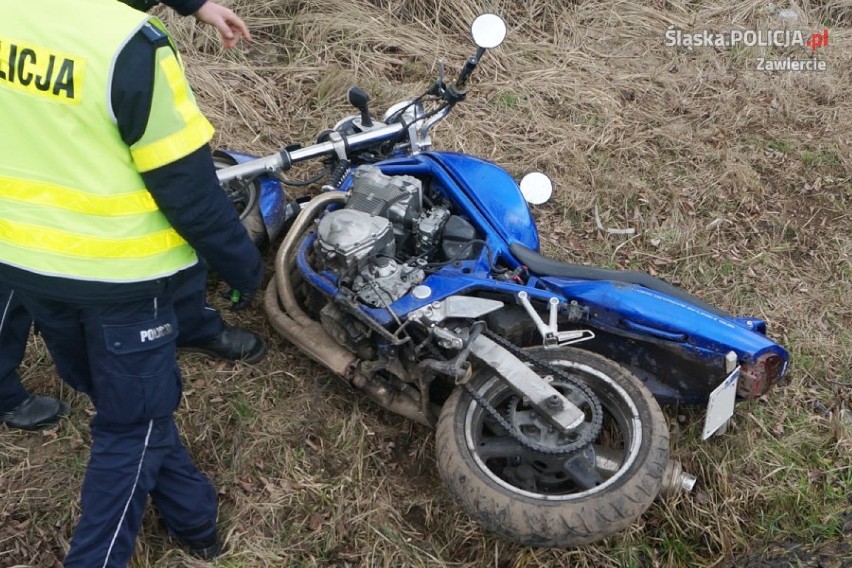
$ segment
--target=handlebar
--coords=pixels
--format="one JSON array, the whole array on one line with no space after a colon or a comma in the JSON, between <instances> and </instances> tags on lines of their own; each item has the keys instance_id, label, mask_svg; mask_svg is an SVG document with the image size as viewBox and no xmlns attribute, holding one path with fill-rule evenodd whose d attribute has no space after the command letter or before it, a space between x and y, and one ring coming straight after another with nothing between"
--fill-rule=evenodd
<instances>
[{"instance_id":1,"label":"handlebar","mask_svg":"<svg viewBox=\"0 0 852 568\"><path fill-rule=\"evenodd\" d=\"M346 136L341 135L339 139L316 144L290 151L283 149L273 154L221 169L216 172L220 183L224 183L237 179L243 179L253 177L260 174L274 174L287 170L294 164L337 153L339 146L347 151L364 149L378 144L396 139L404 132L404 125L397 123Z\"/></svg>"}]
</instances>

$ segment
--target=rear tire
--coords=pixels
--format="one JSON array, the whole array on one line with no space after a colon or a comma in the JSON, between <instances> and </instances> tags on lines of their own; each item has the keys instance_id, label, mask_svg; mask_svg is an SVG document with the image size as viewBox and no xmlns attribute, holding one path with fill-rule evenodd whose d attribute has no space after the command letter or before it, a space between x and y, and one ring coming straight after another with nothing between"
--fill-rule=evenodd
<instances>
[{"instance_id":1,"label":"rear tire","mask_svg":"<svg viewBox=\"0 0 852 568\"><path fill-rule=\"evenodd\" d=\"M489 530L508 540L531 546L572 547L600 540L627 527L645 512L659 492L668 459L669 438L666 421L655 399L632 374L612 361L594 353L566 347L554 350L532 349L529 353L560 367L570 375L585 382L599 398L604 411L603 429L591 446L595 451L594 468L600 481L594 487L582 489L562 467L566 459L531 451L512 439L464 388L457 388L444 405L437 425L436 444L438 469L450 492L465 512ZM517 397L489 368L475 373L470 382L472 388L505 416L514 417L510 408L521 406ZM523 410L524 428L529 428L531 412Z\"/></svg>"}]
</instances>

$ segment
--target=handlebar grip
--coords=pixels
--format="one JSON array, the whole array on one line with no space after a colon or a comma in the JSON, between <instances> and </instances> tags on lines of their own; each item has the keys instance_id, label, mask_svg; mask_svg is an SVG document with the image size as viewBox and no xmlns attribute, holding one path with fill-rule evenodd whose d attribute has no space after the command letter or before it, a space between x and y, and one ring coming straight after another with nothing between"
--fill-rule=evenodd
<instances>
[{"instance_id":1,"label":"handlebar grip","mask_svg":"<svg viewBox=\"0 0 852 568\"><path fill-rule=\"evenodd\" d=\"M464 89L468 78L476 67L478 63L478 59L475 57L469 57L466 61L464 66L456 82L456 88L460 90Z\"/></svg>"}]
</instances>

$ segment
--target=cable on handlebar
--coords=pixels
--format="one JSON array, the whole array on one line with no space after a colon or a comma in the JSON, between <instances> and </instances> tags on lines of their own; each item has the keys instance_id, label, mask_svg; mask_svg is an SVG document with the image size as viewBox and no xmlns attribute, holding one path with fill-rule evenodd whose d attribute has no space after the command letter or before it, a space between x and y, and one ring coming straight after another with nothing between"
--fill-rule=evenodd
<instances>
[{"instance_id":1,"label":"cable on handlebar","mask_svg":"<svg viewBox=\"0 0 852 568\"><path fill-rule=\"evenodd\" d=\"M322 171L310 178L303 180L293 180L285 178L279 174L278 179L282 184L294 187L303 187L315 184L328 175L330 171L330 167L324 167Z\"/></svg>"}]
</instances>

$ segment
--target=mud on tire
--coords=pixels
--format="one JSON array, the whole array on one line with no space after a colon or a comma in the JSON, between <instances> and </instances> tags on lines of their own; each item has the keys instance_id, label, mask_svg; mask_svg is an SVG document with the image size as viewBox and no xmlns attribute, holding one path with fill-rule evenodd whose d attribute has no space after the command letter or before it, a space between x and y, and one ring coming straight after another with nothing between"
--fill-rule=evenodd
<instances>
[{"instance_id":1,"label":"mud on tire","mask_svg":"<svg viewBox=\"0 0 852 568\"><path fill-rule=\"evenodd\" d=\"M586 382L600 399L604 410L604 427L592 446L596 452L595 468L604 480L588 490L577 486L568 475L560 478L559 458L524 451L463 388L457 388L443 406L436 432L437 466L447 487L464 511L490 531L508 540L531 546L572 547L600 540L627 527L645 512L659 492L668 457L669 440L667 424L656 401L634 376L625 369L600 355L572 348L562 348L555 350L531 349L530 354L559 366L569 374ZM518 398L486 368L474 374L470 383L474 390L502 412ZM511 447L512 442L518 446L499 455L502 447Z\"/></svg>"}]
</instances>

